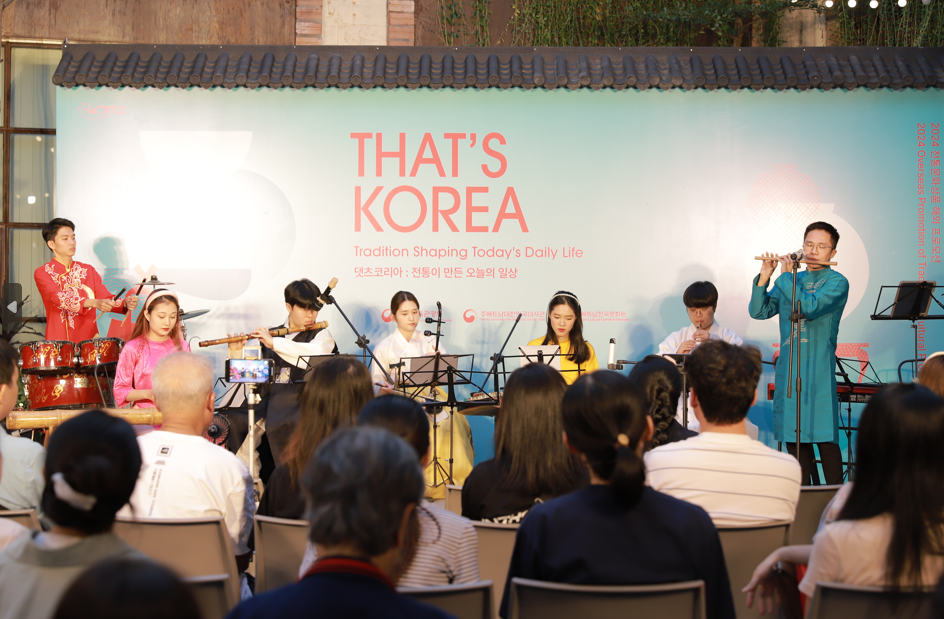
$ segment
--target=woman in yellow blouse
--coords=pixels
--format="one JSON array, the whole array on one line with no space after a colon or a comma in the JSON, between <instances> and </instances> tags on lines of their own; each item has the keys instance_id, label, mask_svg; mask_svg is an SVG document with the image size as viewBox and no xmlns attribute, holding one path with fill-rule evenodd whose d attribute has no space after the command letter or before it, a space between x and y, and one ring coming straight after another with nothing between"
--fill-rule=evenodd
<instances>
[{"instance_id":1,"label":"woman in yellow blouse","mask_svg":"<svg viewBox=\"0 0 944 619\"><path fill-rule=\"evenodd\" d=\"M545 336L531 341L528 345L559 345L561 350L561 368L563 377L568 384L574 383L580 375L600 369L593 347L582 336L582 320L579 299L573 294L566 291L558 291L549 302L547 313L547 331Z\"/></svg>"}]
</instances>

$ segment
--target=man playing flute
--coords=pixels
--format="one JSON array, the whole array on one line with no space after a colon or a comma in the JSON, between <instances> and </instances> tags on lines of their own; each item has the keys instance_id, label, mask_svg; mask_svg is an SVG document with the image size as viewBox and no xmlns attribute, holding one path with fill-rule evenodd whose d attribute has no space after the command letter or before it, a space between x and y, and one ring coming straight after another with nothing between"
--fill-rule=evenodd
<instances>
[{"instance_id":1,"label":"man playing flute","mask_svg":"<svg viewBox=\"0 0 944 619\"><path fill-rule=\"evenodd\" d=\"M803 485L819 478L814 468L812 443L819 447L826 484L842 484L842 463L838 440L838 422L839 408L836 392L836 351L840 319L848 298L849 286L847 279L827 265L807 264L807 269L796 276L798 311L804 315L798 326L800 341L800 371L793 379L801 381L801 419L799 460L801 465ZM759 275L754 279L749 311L752 318L767 319L779 314L780 326L780 356L776 365L775 394L773 414L775 440L787 442L788 451L796 457L796 392L787 399L791 336L791 308L793 292L793 262L789 257L765 253ZM830 223L815 222L806 227L803 250L806 261L830 262L835 255L839 234ZM768 285L779 262L782 273L768 292Z\"/></svg>"}]
</instances>

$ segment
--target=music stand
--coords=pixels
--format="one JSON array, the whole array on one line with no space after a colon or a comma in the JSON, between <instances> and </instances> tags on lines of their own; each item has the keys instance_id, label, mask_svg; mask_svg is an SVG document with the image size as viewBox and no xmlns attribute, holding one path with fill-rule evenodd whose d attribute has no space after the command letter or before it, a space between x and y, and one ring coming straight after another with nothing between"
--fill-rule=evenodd
<instances>
[{"instance_id":1,"label":"music stand","mask_svg":"<svg viewBox=\"0 0 944 619\"><path fill-rule=\"evenodd\" d=\"M535 345L519 346L518 348L521 353L521 367L534 363L545 364L562 373L561 362L561 349L559 345L553 345Z\"/></svg>"},{"instance_id":2,"label":"music stand","mask_svg":"<svg viewBox=\"0 0 944 619\"><path fill-rule=\"evenodd\" d=\"M880 287L874 313L869 317L873 320L909 320L914 333L914 359L903 361L901 365L910 361L913 365L913 373L916 377L918 372L917 364L920 360L918 353L918 337L916 321L921 320L937 320L944 319L944 314L929 315L930 307L932 300L944 310L944 305L934 295L936 281L901 281L898 286L890 285L884 285ZM892 288L896 289L895 299L893 303L881 311L878 311L883 291Z\"/></svg>"},{"instance_id":3,"label":"music stand","mask_svg":"<svg viewBox=\"0 0 944 619\"><path fill-rule=\"evenodd\" d=\"M448 473L438 459L438 442L437 438L438 424L433 418L433 457L429 466L433 467L433 489L441 485L437 480L437 471L443 475L443 483L453 484L454 436L454 413L458 403L455 394L455 385L475 384L459 368L460 359L469 358L471 368L475 355L448 355L438 352L432 355L420 357L401 357L401 364L408 365L410 370L399 373L401 387L404 391L415 388L412 394L405 394L411 398L417 396L422 389L427 387L433 390L439 387L444 379L447 386L447 398L445 402L434 401L421 403L421 406L446 407L450 418L449 467Z\"/></svg>"}]
</instances>

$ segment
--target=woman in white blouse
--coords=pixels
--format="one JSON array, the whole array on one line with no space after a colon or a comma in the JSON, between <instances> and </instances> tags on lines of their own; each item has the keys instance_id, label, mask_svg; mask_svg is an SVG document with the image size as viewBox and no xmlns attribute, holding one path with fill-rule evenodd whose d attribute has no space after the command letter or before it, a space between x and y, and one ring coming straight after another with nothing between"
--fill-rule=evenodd
<instances>
[{"instance_id":1,"label":"woman in white blouse","mask_svg":"<svg viewBox=\"0 0 944 619\"><path fill-rule=\"evenodd\" d=\"M426 336L416 329L421 320L418 299L409 291L399 291L393 296L390 306L391 314L397 325L397 329L377 345L374 350L376 360L372 370L373 379L382 394L390 394L394 393L394 385L389 384L381 368L385 370L396 383L400 382L404 372L410 369L398 367L402 358L420 357L435 354L436 338ZM444 354L445 350L440 342L438 350Z\"/></svg>"}]
</instances>

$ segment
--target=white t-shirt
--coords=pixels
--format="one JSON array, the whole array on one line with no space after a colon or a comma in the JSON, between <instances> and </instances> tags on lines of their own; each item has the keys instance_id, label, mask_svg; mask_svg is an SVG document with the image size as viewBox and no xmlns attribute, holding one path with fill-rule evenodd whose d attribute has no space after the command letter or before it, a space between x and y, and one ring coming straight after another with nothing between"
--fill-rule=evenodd
<instances>
[{"instance_id":1,"label":"white t-shirt","mask_svg":"<svg viewBox=\"0 0 944 619\"><path fill-rule=\"evenodd\" d=\"M254 504L253 488L248 469L237 457L224 448L213 444L202 437L168 432L159 430L137 437L142 456L141 472L130 502L120 511L121 515L148 518L178 518L223 517L237 556L249 552L248 541L253 524Z\"/></svg>"},{"instance_id":2,"label":"white t-shirt","mask_svg":"<svg viewBox=\"0 0 944 619\"><path fill-rule=\"evenodd\" d=\"M29 529L10 519L6 518L0 518L0 549L4 548L17 538L31 534Z\"/></svg>"},{"instance_id":3,"label":"white t-shirt","mask_svg":"<svg viewBox=\"0 0 944 619\"><path fill-rule=\"evenodd\" d=\"M801 485L801 470L798 462L789 454L778 452L744 434L729 434L714 432L706 432L686 440L657 447L644 455L648 483L654 489L699 506L706 510L716 525L742 526L768 523L774 521L793 521Z\"/></svg>"},{"instance_id":4,"label":"white t-shirt","mask_svg":"<svg viewBox=\"0 0 944 619\"><path fill-rule=\"evenodd\" d=\"M381 341L374 349L376 360L372 367L372 378L375 383L386 382L386 378L380 368L384 368L395 381L401 368L390 368L391 364L399 363L402 358L420 357L435 353L435 337L426 337L418 328L408 343L397 328L392 334ZM446 353L440 341L439 352Z\"/></svg>"},{"instance_id":5,"label":"white t-shirt","mask_svg":"<svg viewBox=\"0 0 944 619\"><path fill-rule=\"evenodd\" d=\"M825 525L815 538L806 574L799 585L799 590L808 596L813 596L817 582L835 582L854 585L881 586L886 584L885 571L886 555L892 534L893 518L889 513L863 520L840 520ZM923 585L930 586L937 584L944 569L944 557L929 554L925 556L922 574Z\"/></svg>"}]
</instances>

